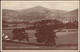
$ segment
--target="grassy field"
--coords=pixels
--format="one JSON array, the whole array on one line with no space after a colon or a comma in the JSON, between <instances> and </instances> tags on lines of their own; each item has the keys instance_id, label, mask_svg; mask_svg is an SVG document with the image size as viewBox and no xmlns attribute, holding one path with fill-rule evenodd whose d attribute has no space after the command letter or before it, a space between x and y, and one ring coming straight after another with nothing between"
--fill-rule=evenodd
<instances>
[{"instance_id":1,"label":"grassy field","mask_svg":"<svg viewBox=\"0 0 80 52\"><path fill-rule=\"evenodd\" d=\"M3 41L2 43L3 49L7 49L5 50L11 49L16 50L16 49L20 50L18 49L27 50L32 49L35 50L33 49L40 50L77 50L78 48L78 32L77 31L71 32L57 32L56 34L58 38L57 37L56 42L57 46L55 47L56 46L49 47L51 46L45 46L39 45L36 41L34 34L36 31L32 30L27 30L28 34L29 32L30 38L28 42L24 42L26 41L20 43L16 42L11 42ZM10 32L13 30L3 30L2 32L5 34L9 35L10 37L12 33Z\"/></svg>"}]
</instances>

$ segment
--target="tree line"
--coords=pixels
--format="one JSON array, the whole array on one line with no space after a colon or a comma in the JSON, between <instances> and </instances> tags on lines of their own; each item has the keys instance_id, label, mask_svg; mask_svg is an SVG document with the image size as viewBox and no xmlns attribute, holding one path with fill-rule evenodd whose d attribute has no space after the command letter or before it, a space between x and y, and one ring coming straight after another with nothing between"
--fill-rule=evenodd
<instances>
[{"instance_id":1,"label":"tree line","mask_svg":"<svg viewBox=\"0 0 80 52\"><path fill-rule=\"evenodd\" d=\"M55 23L52 25L55 26L55 29L65 28L70 29L77 29L78 27L78 21L75 20L73 21L70 20L69 22L65 23L64 23L61 21L55 19L53 20L44 20L32 23L31 23L33 26L34 27L30 26L32 27L26 27L26 29L35 29L39 27L39 25L42 25L44 23L51 22ZM25 23L25 21L19 22L14 21L16 22L12 22L2 21L2 27L10 27L7 25L11 24L15 24L12 26L15 27L19 24L22 23L29 25L27 24L30 24L30 22L26 21Z\"/></svg>"}]
</instances>

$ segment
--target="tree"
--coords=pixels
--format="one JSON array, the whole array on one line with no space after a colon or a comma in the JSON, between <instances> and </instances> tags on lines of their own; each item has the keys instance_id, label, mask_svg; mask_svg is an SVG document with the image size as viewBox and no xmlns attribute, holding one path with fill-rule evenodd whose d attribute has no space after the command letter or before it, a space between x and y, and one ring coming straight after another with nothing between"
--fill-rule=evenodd
<instances>
[{"instance_id":1,"label":"tree","mask_svg":"<svg viewBox=\"0 0 80 52\"><path fill-rule=\"evenodd\" d=\"M24 28L16 28L12 31L13 35L13 40L16 39L20 41L26 39L28 42L29 36L28 38L28 33L26 33Z\"/></svg>"},{"instance_id":2,"label":"tree","mask_svg":"<svg viewBox=\"0 0 80 52\"><path fill-rule=\"evenodd\" d=\"M38 28L36 32L37 32L35 35L35 37L37 37L36 41L37 39L37 42L42 43L43 41L45 45L49 45L50 46L51 45L52 46L54 42L55 45L55 39L56 37L55 32L52 31L54 30L52 24L53 23L46 23L46 22L39 27ZM48 21L47 20L47 22L48 22Z\"/></svg>"},{"instance_id":3,"label":"tree","mask_svg":"<svg viewBox=\"0 0 80 52\"><path fill-rule=\"evenodd\" d=\"M61 21L55 19L54 21L53 19L54 24L54 28L57 29L65 28L64 27L64 23Z\"/></svg>"},{"instance_id":4,"label":"tree","mask_svg":"<svg viewBox=\"0 0 80 52\"><path fill-rule=\"evenodd\" d=\"M73 25L75 25L73 27L78 29L78 21L74 20L76 21L73 21Z\"/></svg>"},{"instance_id":5,"label":"tree","mask_svg":"<svg viewBox=\"0 0 80 52\"><path fill-rule=\"evenodd\" d=\"M78 26L78 21L74 20L76 21L72 21L70 20L69 22L65 24L66 28L72 29L76 28L77 30Z\"/></svg>"}]
</instances>

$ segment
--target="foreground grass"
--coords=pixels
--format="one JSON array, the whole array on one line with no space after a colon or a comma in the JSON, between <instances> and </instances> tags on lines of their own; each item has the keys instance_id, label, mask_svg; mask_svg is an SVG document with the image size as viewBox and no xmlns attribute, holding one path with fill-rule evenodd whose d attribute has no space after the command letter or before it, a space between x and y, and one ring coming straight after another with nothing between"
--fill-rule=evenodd
<instances>
[{"instance_id":1,"label":"foreground grass","mask_svg":"<svg viewBox=\"0 0 80 52\"><path fill-rule=\"evenodd\" d=\"M3 41L2 43L3 49L10 50L8 49L18 50L16 49L20 50L18 49L22 50L20 49L25 50L29 50L33 49L34 51L34 49L38 50L42 49L40 50L46 50L44 49L49 50L77 50L78 48L78 32L77 31L73 32L57 32L56 34L58 38L57 37L56 42L57 46L51 46L53 47L49 46L45 46L40 44L36 42L34 35L34 32L33 31L29 31L30 36L32 36L28 42L24 42L20 43L16 42L9 42Z\"/></svg>"}]
</instances>

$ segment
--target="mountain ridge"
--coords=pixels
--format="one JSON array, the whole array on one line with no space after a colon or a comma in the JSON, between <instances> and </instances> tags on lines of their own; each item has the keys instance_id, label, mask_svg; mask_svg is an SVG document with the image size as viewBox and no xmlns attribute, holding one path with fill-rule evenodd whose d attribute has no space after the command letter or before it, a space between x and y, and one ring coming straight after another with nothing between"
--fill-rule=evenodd
<instances>
[{"instance_id":1,"label":"mountain ridge","mask_svg":"<svg viewBox=\"0 0 80 52\"><path fill-rule=\"evenodd\" d=\"M9 10L9 9L4 9L2 10L2 16L3 18L2 18L3 20L7 20L7 21L20 21L20 20L25 20L25 21L38 21L38 20L46 20L46 19L58 19L58 20L61 20L62 19L62 21L67 19L66 18L69 18L68 20L71 20L71 17L74 17L74 19L77 19L78 18L78 15L77 15L78 14L78 9L77 10L69 11L68 12L67 11L63 11L63 10L55 10L55 9L49 9L41 6L36 6L37 7L29 8L29 9L20 10L19 11L18 10L16 11L16 10ZM69 15L70 17L68 17ZM73 14L75 14L73 15ZM74 16L75 16L75 17Z\"/></svg>"}]
</instances>

